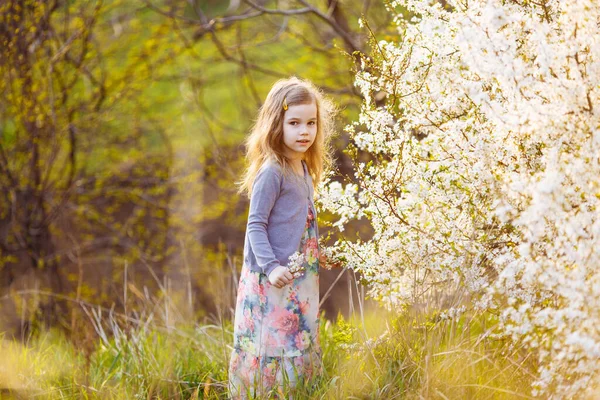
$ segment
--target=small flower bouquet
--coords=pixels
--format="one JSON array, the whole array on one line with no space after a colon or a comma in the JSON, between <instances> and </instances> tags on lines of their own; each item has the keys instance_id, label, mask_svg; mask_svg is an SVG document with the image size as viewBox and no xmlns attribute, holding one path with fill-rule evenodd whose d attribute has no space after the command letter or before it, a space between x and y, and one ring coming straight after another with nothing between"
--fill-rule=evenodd
<instances>
[{"instance_id":1,"label":"small flower bouquet","mask_svg":"<svg viewBox=\"0 0 600 400\"><path fill-rule=\"evenodd\" d=\"M342 268L345 260L343 257L335 256L331 248L326 246L319 245L319 265L323 268L329 270L340 268ZM304 275L305 271L304 265L306 261L304 253L296 252L290 256L287 266L294 278L296 278Z\"/></svg>"},{"instance_id":2,"label":"small flower bouquet","mask_svg":"<svg viewBox=\"0 0 600 400\"><path fill-rule=\"evenodd\" d=\"M292 274L294 278L300 277L304 274L305 270L304 263L306 262L304 253L296 252L290 256L287 266L289 270Z\"/></svg>"}]
</instances>

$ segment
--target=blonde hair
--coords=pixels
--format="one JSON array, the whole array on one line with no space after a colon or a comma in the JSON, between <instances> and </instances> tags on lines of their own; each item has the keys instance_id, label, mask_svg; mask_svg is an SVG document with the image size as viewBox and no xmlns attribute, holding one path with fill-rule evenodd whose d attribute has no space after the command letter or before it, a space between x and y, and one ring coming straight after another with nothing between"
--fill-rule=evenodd
<instances>
[{"instance_id":1,"label":"blonde hair","mask_svg":"<svg viewBox=\"0 0 600 400\"><path fill-rule=\"evenodd\" d=\"M334 134L334 118L338 111L333 102L326 98L322 91L309 81L293 76L285 79L281 79L274 83L258 113L258 117L245 142L247 167L242 179L235 183L239 186L238 193L246 191L249 198L251 197L252 185L257 174L264 163L270 160L279 164L286 175L291 172L291 165L284 154L283 133L284 106L284 99L287 106L316 103L317 113L317 131L314 143L304 154L304 159L313 180L314 192L318 194L317 188L321 180L333 165L332 149L331 140Z\"/></svg>"}]
</instances>

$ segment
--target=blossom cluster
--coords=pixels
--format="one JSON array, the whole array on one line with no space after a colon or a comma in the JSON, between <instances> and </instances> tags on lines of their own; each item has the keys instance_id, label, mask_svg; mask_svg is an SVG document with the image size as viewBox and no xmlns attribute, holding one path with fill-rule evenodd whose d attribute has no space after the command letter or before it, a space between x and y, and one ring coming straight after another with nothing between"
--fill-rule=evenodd
<instances>
[{"instance_id":1,"label":"blossom cluster","mask_svg":"<svg viewBox=\"0 0 600 400\"><path fill-rule=\"evenodd\" d=\"M287 265L289 270L292 274L293 278L301 277L305 272L305 266L306 258L304 254L297 251L289 257L289 261Z\"/></svg>"},{"instance_id":2,"label":"blossom cluster","mask_svg":"<svg viewBox=\"0 0 600 400\"><path fill-rule=\"evenodd\" d=\"M336 267L343 267L344 263L344 258L339 256L334 249L328 246L319 243L319 254L325 257L326 262L318 264L323 268L328 270L332 270Z\"/></svg>"},{"instance_id":3,"label":"blossom cluster","mask_svg":"<svg viewBox=\"0 0 600 400\"><path fill-rule=\"evenodd\" d=\"M405 307L435 288L460 287L476 299L475 308L496 308L500 310L502 332L536 352L541 365L533 393L553 398L574 397L594 386L600 367L600 201L600 3L594 0L547 0L540 2L508 2L500 0L449 1L407 0L388 3L398 32L394 40L378 40L371 57L363 57L361 69L356 72L355 84L365 98L358 120L346 127L356 151L370 154L371 162L355 156L355 183L324 182L318 205L340 216L335 225L341 233L350 219L366 217L374 229L369 240L338 240L331 250L345 259L345 267L360 271L369 283L369 295L390 308ZM374 93L385 93L385 106L377 106Z\"/></svg>"}]
</instances>

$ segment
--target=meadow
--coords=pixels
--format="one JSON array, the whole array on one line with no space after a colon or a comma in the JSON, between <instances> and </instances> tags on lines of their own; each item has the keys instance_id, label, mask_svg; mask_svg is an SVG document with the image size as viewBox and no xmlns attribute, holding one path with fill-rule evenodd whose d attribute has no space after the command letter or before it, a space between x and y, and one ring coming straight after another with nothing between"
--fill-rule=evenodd
<instances>
[{"instance_id":1,"label":"meadow","mask_svg":"<svg viewBox=\"0 0 600 400\"><path fill-rule=\"evenodd\" d=\"M211 315L203 324L174 319L169 298L151 298L138 310L130 310L127 315L94 305L81 303L76 322L77 332L70 338L57 328L49 329L35 328L23 342L4 339L0 343L0 383L1 399L227 399L227 370L233 335L232 319ZM351 317L346 319L340 313L334 322L321 315L320 336L325 374L298 386L294 391L285 385L279 388L279 395L286 399L291 390L297 399L505 399L532 398L527 394L534 376L535 362L525 350L509 346L506 341L493 337L494 316L490 314L469 315L463 314L457 318L443 318L433 307L409 309L402 313L390 313L379 307L362 313L362 305ZM222 316L232 311L222 310Z\"/></svg>"}]
</instances>

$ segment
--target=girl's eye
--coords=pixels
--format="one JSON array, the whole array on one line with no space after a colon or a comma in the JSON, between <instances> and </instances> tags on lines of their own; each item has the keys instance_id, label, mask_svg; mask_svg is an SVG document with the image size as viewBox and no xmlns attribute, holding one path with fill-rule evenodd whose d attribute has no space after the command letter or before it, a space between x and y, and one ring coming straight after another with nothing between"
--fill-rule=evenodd
<instances>
[{"instance_id":1,"label":"girl's eye","mask_svg":"<svg viewBox=\"0 0 600 400\"><path fill-rule=\"evenodd\" d=\"M293 121L289 123L293 125L298 123L296 122L298 121ZM310 121L309 123L314 125L315 124L317 123L314 121Z\"/></svg>"}]
</instances>

